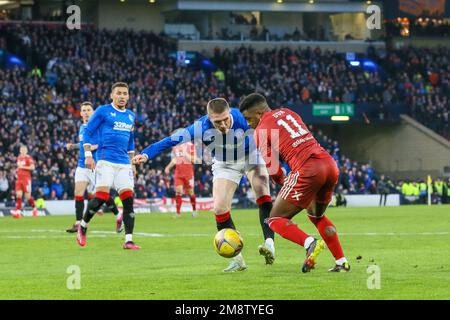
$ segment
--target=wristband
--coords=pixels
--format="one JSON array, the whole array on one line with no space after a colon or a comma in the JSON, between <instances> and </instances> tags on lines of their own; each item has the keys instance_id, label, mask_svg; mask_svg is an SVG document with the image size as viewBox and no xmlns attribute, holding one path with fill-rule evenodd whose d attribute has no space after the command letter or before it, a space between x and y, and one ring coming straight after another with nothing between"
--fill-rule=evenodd
<instances>
[{"instance_id":1,"label":"wristband","mask_svg":"<svg viewBox=\"0 0 450 320\"><path fill-rule=\"evenodd\" d=\"M90 151L85 151L85 157L91 157L92 159L92 152Z\"/></svg>"}]
</instances>

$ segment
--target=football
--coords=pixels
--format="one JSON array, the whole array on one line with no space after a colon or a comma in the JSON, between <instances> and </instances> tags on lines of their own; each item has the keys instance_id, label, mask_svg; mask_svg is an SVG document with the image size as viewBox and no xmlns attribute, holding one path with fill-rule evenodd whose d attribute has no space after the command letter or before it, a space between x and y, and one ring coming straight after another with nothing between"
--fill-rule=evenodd
<instances>
[{"instance_id":1,"label":"football","mask_svg":"<svg viewBox=\"0 0 450 320\"><path fill-rule=\"evenodd\" d=\"M238 231L232 229L226 228L221 230L215 235L213 243L216 251L220 256L227 258L231 258L236 256L242 251L243 247L243 240Z\"/></svg>"}]
</instances>

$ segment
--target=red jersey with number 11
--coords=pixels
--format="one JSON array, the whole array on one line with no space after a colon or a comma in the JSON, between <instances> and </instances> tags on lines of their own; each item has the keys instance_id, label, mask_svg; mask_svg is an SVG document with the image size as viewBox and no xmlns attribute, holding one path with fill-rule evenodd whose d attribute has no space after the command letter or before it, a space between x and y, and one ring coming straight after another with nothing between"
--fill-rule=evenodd
<instances>
[{"instance_id":1,"label":"red jersey with number 11","mask_svg":"<svg viewBox=\"0 0 450 320\"><path fill-rule=\"evenodd\" d=\"M273 165L273 161L277 156L286 162L292 170L299 170L305 162L308 159L314 154L321 154L328 155L325 149L323 149L308 130L301 117L296 113L286 108L282 108L265 113L255 131L255 140L258 147L268 166ZM282 170L274 168L274 170Z\"/></svg>"}]
</instances>

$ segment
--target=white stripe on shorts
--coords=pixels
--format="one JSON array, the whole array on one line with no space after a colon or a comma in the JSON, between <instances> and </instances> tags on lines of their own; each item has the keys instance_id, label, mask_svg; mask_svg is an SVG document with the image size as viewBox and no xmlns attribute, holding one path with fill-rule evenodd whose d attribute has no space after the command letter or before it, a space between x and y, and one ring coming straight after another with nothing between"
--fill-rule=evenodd
<instances>
[{"instance_id":1,"label":"white stripe on shorts","mask_svg":"<svg viewBox=\"0 0 450 320\"><path fill-rule=\"evenodd\" d=\"M287 200L288 197L293 188L297 183L299 175L299 172L294 173L289 179L287 183L283 188L283 189L285 189L280 192L280 196L284 199Z\"/></svg>"}]
</instances>

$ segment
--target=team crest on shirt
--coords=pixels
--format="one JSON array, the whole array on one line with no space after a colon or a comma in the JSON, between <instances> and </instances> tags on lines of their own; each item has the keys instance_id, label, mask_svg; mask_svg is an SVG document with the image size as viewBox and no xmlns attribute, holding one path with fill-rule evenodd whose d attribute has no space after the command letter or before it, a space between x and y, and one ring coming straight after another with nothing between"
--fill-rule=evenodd
<instances>
[{"instance_id":1,"label":"team crest on shirt","mask_svg":"<svg viewBox=\"0 0 450 320\"><path fill-rule=\"evenodd\" d=\"M116 117L116 113L115 112L111 112L110 114L112 117Z\"/></svg>"}]
</instances>

